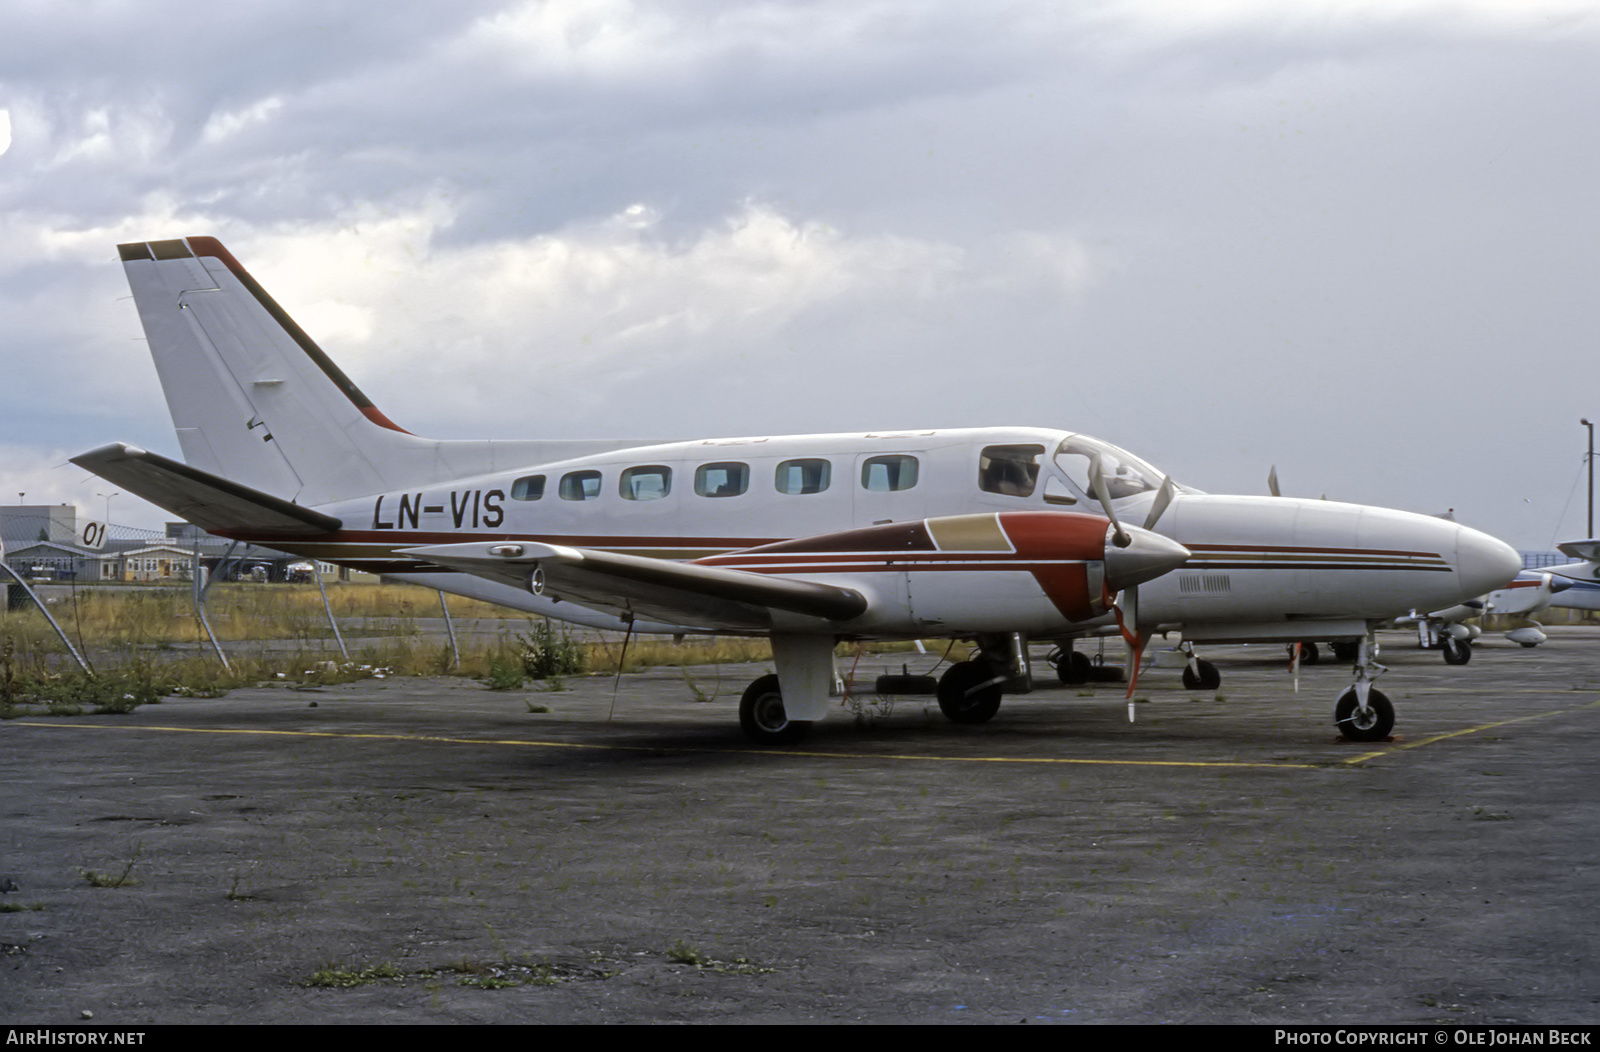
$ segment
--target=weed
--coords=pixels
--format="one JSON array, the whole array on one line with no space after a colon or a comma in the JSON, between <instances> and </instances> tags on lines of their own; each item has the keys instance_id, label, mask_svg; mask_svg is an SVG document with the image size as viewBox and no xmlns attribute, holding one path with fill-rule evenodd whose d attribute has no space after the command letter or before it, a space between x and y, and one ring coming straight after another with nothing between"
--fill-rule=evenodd
<instances>
[{"instance_id":1,"label":"weed","mask_svg":"<svg viewBox=\"0 0 1600 1052\"><path fill-rule=\"evenodd\" d=\"M709 693L700 687L697 682L693 679L687 669L683 668L680 672L695 701L701 703L710 703L716 698L716 693Z\"/></svg>"},{"instance_id":2,"label":"weed","mask_svg":"<svg viewBox=\"0 0 1600 1052\"><path fill-rule=\"evenodd\" d=\"M242 892L238 889L242 880L242 875L236 872L233 876L232 882L226 897L229 901L253 901L256 897L246 892Z\"/></svg>"},{"instance_id":3,"label":"weed","mask_svg":"<svg viewBox=\"0 0 1600 1052\"><path fill-rule=\"evenodd\" d=\"M680 938L667 950L668 959L675 963L700 967L706 965L710 959Z\"/></svg>"},{"instance_id":4,"label":"weed","mask_svg":"<svg viewBox=\"0 0 1600 1052\"><path fill-rule=\"evenodd\" d=\"M140 853L136 850L134 856L126 864L120 874L114 876L109 874L87 869L79 870L89 886L100 888L118 888L135 885L139 883L132 878L131 874Z\"/></svg>"},{"instance_id":5,"label":"weed","mask_svg":"<svg viewBox=\"0 0 1600 1052\"><path fill-rule=\"evenodd\" d=\"M772 974L776 969L757 965L742 956L737 956L728 961L717 960L679 939L667 951L668 959L674 963L690 966L720 974L745 975Z\"/></svg>"},{"instance_id":6,"label":"weed","mask_svg":"<svg viewBox=\"0 0 1600 1052\"><path fill-rule=\"evenodd\" d=\"M526 676L538 680L551 679L562 675L584 672L586 663L584 648L575 642L565 628L556 630L549 619L529 620L529 634L517 633L516 638L522 649L521 663Z\"/></svg>"},{"instance_id":7,"label":"weed","mask_svg":"<svg viewBox=\"0 0 1600 1052\"><path fill-rule=\"evenodd\" d=\"M383 981L404 979L405 973L391 964L383 964L361 968L348 968L330 963L315 971L304 984L311 987L330 988L351 988Z\"/></svg>"},{"instance_id":8,"label":"weed","mask_svg":"<svg viewBox=\"0 0 1600 1052\"><path fill-rule=\"evenodd\" d=\"M483 681L490 690L504 690L519 689L524 685L525 675L523 664L503 657L491 658L487 675L483 677Z\"/></svg>"}]
</instances>

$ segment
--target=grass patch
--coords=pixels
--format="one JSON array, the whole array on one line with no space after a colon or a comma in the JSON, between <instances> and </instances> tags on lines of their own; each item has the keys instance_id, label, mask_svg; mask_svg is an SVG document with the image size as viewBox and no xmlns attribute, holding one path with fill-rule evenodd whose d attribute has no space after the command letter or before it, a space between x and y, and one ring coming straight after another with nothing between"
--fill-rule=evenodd
<instances>
[{"instance_id":1,"label":"grass patch","mask_svg":"<svg viewBox=\"0 0 1600 1052\"><path fill-rule=\"evenodd\" d=\"M330 963L312 973L302 984L308 987L346 989L382 983L421 980L435 982L448 979L458 985L494 990L526 986L553 986L563 982L612 978L615 971L599 968L577 968L508 955L499 961L460 960L443 965L405 970L388 963L366 966L344 966Z\"/></svg>"},{"instance_id":2,"label":"grass patch","mask_svg":"<svg viewBox=\"0 0 1600 1052\"><path fill-rule=\"evenodd\" d=\"M673 963L722 974L753 975L774 973L777 969L756 965L740 955L726 961L714 958L689 944L684 939L680 939L667 949L666 956Z\"/></svg>"},{"instance_id":3,"label":"grass patch","mask_svg":"<svg viewBox=\"0 0 1600 1052\"><path fill-rule=\"evenodd\" d=\"M235 688L270 683L335 684L366 678L448 674L481 680L493 690L515 690L532 678L549 690L562 690L565 678L662 666L677 667L771 662L771 647L765 638L705 636L686 639L665 637L577 639L564 624L457 597L450 601L454 619L481 619L475 630L461 635L459 662L449 646L426 634L420 619L441 617L437 593L412 586L331 582L327 594L348 644L349 658L338 655L317 589L312 585L220 584L208 597L208 616L220 640L262 642L259 648L230 647L228 670L217 660L194 611L188 588L84 588L51 604L54 614L97 670L93 676L82 673L36 608L0 612L0 716L128 712L166 697L218 697ZM686 673L685 683L696 700L713 700L721 691L704 689ZM842 648L843 655L905 649L912 644ZM501 627L495 635L484 633L482 619Z\"/></svg>"},{"instance_id":4,"label":"grass patch","mask_svg":"<svg viewBox=\"0 0 1600 1052\"><path fill-rule=\"evenodd\" d=\"M348 989L386 981L404 979L407 973L388 963L359 968L352 968L329 963L312 973L305 982L306 987Z\"/></svg>"}]
</instances>

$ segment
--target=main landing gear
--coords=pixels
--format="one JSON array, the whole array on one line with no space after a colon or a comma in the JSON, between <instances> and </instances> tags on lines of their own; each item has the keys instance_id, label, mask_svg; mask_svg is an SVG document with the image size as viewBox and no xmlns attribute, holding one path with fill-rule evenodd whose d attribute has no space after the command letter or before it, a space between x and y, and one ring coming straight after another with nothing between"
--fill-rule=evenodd
<instances>
[{"instance_id":1,"label":"main landing gear","mask_svg":"<svg viewBox=\"0 0 1600 1052\"><path fill-rule=\"evenodd\" d=\"M1220 685L1220 672L1214 663L1199 658L1195 653L1192 643L1185 641L1180 644L1179 649L1186 655L1187 663L1182 674L1182 681L1185 688L1191 690L1216 690Z\"/></svg>"},{"instance_id":2,"label":"main landing gear","mask_svg":"<svg viewBox=\"0 0 1600 1052\"><path fill-rule=\"evenodd\" d=\"M813 720L792 717L794 712L820 719L828 706L828 698L841 696L843 689L832 667L832 639L809 637L789 637L773 633L774 656L780 672L759 677L745 690L739 705L740 726L749 741L760 746L785 746L797 743L807 735ZM938 682L936 694L941 711L955 724L981 724L993 718L1005 693L1025 693L1033 687L1026 659L1026 641L1020 633L978 636L974 657L951 666ZM796 692L788 704L785 700L785 686Z\"/></svg>"},{"instance_id":3,"label":"main landing gear","mask_svg":"<svg viewBox=\"0 0 1600 1052\"><path fill-rule=\"evenodd\" d=\"M1026 693L1033 687L1026 653L1026 640L1019 632L1005 635L981 635L977 639L978 652L972 659L953 664L939 680L936 695L941 710L948 719L958 724L979 724L987 722L996 714L1005 692Z\"/></svg>"},{"instance_id":4,"label":"main landing gear","mask_svg":"<svg viewBox=\"0 0 1600 1052\"><path fill-rule=\"evenodd\" d=\"M778 676L769 674L756 679L743 694L739 709L741 728L752 743L764 746L778 746L794 744L804 738L810 727L810 721L789 720L785 710Z\"/></svg>"},{"instance_id":5,"label":"main landing gear","mask_svg":"<svg viewBox=\"0 0 1600 1052\"><path fill-rule=\"evenodd\" d=\"M1477 630L1472 626L1453 624L1442 625L1424 618L1417 622L1419 648L1440 650L1445 663L1452 665L1464 665L1470 661L1472 654L1472 641Z\"/></svg>"}]
</instances>

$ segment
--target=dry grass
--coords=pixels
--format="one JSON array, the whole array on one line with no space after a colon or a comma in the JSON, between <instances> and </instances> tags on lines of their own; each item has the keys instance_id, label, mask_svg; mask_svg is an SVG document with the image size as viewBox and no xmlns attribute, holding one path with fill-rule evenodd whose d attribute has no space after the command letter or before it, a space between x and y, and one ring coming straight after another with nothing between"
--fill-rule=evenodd
<instances>
[{"instance_id":1,"label":"dry grass","mask_svg":"<svg viewBox=\"0 0 1600 1052\"><path fill-rule=\"evenodd\" d=\"M438 593L404 584L328 583L329 602L338 617L350 657L340 655L315 585L226 584L212 588L206 610L216 637L228 644L229 671L218 662L195 613L189 588L86 588L50 604L52 614L99 673L137 676L158 681L161 687L203 693L277 678L326 683L375 675L456 675L484 679L501 669L525 667L537 620L519 612L452 595L448 607L457 624L459 662L442 636ZM581 655L577 665L590 674L614 674L625 659L625 672L652 666L678 667L771 661L770 645L762 638L700 637L680 641L652 636L625 638L620 632L597 639L588 631L570 642ZM0 636L10 674L42 680L70 673L76 667L39 611L31 607L0 614ZM476 621L477 632L465 631L467 621ZM567 630L555 621L558 635Z\"/></svg>"}]
</instances>

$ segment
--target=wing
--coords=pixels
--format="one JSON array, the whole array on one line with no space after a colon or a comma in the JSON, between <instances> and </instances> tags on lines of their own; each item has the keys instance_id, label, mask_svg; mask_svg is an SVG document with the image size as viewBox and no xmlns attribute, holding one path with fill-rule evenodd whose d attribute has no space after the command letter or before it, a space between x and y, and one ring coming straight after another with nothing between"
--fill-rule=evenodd
<instances>
[{"instance_id":1,"label":"wing","mask_svg":"<svg viewBox=\"0 0 1600 1052\"><path fill-rule=\"evenodd\" d=\"M1600 562L1600 539L1588 539L1584 540L1565 542L1557 546L1558 550L1572 558L1593 562Z\"/></svg>"},{"instance_id":2,"label":"wing","mask_svg":"<svg viewBox=\"0 0 1600 1052\"><path fill-rule=\"evenodd\" d=\"M868 609L868 598L854 589L727 568L532 542L461 543L404 549L396 553L532 590L536 594L615 612L619 615L731 631L769 631L786 614L815 620L817 629L858 617Z\"/></svg>"}]
</instances>

